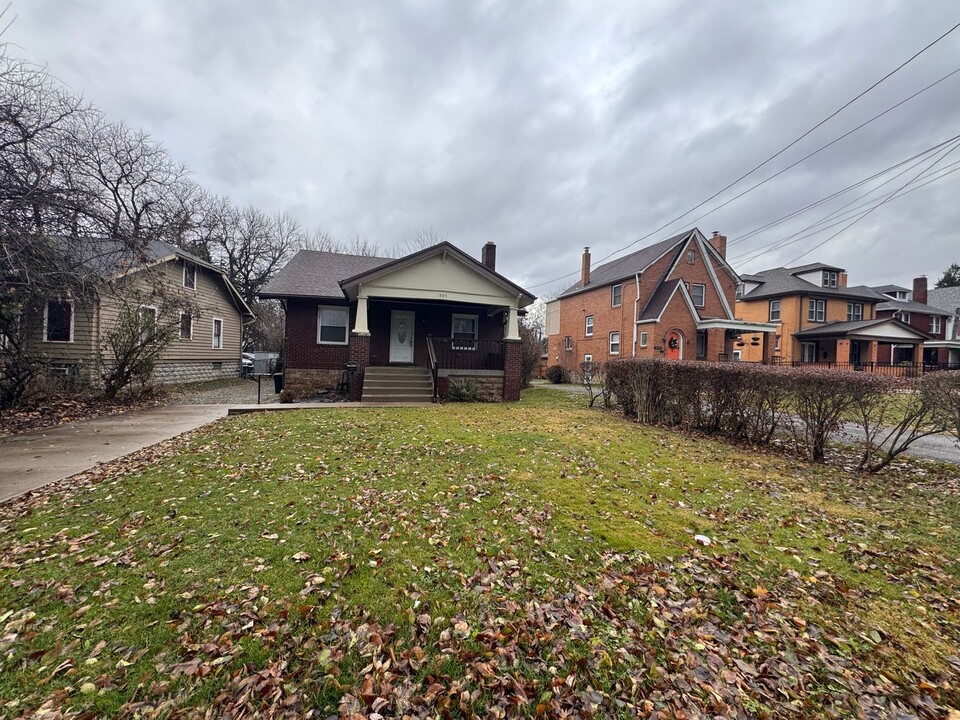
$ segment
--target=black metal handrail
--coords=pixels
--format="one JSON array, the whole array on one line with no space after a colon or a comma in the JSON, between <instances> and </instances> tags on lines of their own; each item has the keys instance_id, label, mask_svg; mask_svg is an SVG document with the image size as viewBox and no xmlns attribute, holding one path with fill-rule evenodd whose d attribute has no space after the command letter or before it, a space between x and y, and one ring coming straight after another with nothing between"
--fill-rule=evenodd
<instances>
[{"instance_id":1,"label":"black metal handrail","mask_svg":"<svg viewBox=\"0 0 960 720\"><path fill-rule=\"evenodd\" d=\"M433 401L437 403L438 397L438 367L436 355L432 336L427 337L428 360L429 368L431 373L433 388Z\"/></svg>"},{"instance_id":2,"label":"black metal handrail","mask_svg":"<svg viewBox=\"0 0 960 720\"><path fill-rule=\"evenodd\" d=\"M428 347L432 348L435 355L435 361L438 368L449 370L497 370L502 371L504 367L504 342L500 341L428 337Z\"/></svg>"}]
</instances>

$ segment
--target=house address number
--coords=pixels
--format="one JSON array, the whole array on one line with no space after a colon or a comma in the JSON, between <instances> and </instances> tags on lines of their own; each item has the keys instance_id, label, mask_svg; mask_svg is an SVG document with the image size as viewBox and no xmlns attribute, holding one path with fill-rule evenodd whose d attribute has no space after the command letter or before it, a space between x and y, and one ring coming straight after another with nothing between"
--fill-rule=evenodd
<instances>
[{"instance_id":1,"label":"house address number","mask_svg":"<svg viewBox=\"0 0 960 720\"><path fill-rule=\"evenodd\" d=\"M437 297L442 299L448 297L447 293L439 292L437 293Z\"/></svg>"}]
</instances>

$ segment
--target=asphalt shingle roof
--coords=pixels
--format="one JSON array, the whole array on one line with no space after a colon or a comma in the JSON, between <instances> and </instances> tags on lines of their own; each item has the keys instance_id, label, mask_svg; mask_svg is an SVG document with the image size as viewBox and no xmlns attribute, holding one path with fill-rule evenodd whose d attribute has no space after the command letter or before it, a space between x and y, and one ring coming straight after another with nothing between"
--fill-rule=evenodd
<instances>
[{"instance_id":1,"label":"asphalt shingle roof","mask_svg":"<svg viewBox=\"0 0 960 720\"><path fill-rule=\"evenodd\" d=\"M590 282L585 286L579 281L562 292L559 297L564 297L585 290L603 286L629 277L644 270L661 256L693 234L696 229L691 229L622 257L591 269L590 276Z\"/></svg>"},{"instance_id":2,"label":"asphalt shingle roof","mask_svg":"<svg viewBox=\"0 0 960 720\"><path fill-rule=\"evenodd\" d=\"M675 279L661 283L651 297L639 317L638 320L653 320L660 316L678 285L683 281L679 279Z\"/></svg>"},{"instance_id":3,"label":"asphalt shingle roof","mask_svg":"<svg viewBox=\"0 0 960 720\"><path fill-rule=\"evenodd\" d=\"M750 300L796 294L812 294L845 297L883 302L890 299L866 286L826 288L799 278L796 274L819 268L820 264L798 268L775 268L744 277L749 282L759 282L759 286L743 295L742 300ZM821 266L829 268L834 266Z\"/></svg>"},{"instance_id":4,"label":"asphalt shingle roof","mask_svg":"<svg viewBox=\"0 0 960 720\"><path fill-rule=\"evenodd\" d=\"M892 284L877 286L872 287L872 289L880 293L903 292L910 292L909 288L904 287Z\"/></svg>"},{"instance_id":5,"label":"asphalt shingle roof","mask_svg":"<svg viewBox=\"0 0 960 720\"><path fill-rule=\"evenodd\" d=\"M310 250L300 250L267 284L259 294L263 298L287 297L292 296L334 298L344 299L346 297L340 286L340 282L395 261L394 258L371 257Z\"/></svg>"},{"instance_id":6,"label":"asphalt shingle roof","mask_svg":"<svg viewBox=\"0 0 960 720\"><path fill-rule=\"evenodd\" d=\"M946 308L950 309L950 315L955 314L960 308L960 286L957 287L935 288L928 290L928 301L935 304L938 307Z\"/></svg>"},{"instance_id":7,"label":"asphalt shingle roof","mask_svg":"<svg viewBox=\"0 0 960 720\"><path fill-rule=\"evenodd\" d=\"M924 337L924 333L901 322L887 318L870 320L834 322L811 328L795 333L794 336L799 338L844 336L874 326L892 322L903 328L915 333L919 336Z\"/></svg>"},{"instance_id":8,"label":"asphalt shingle roof","mask_svg":"<svg viewBox=\"0 0 960 720\"><path fill-rule=\"evenodd\" d=\"M876 309L883 311L889 310L898 311L911 312L923 314L950 316L953 312L913 301L897 300L892 299L877 305Z\"/></svg>"}]
</instances>

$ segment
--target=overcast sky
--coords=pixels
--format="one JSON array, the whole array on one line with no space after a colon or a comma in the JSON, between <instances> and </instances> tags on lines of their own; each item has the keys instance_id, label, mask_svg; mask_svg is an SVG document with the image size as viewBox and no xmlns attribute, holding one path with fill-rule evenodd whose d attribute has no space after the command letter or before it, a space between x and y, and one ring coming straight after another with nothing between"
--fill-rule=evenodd
<instances>
[{"instance_id":1,"label":"overcast sky","mask_svg":"<svg viewBox=\"0 0 960 720\"><path fill-rule=\"evenodd\" d=\"M285 210L306 225L345 239L359 234L387 249L428 227L475 256L488 239L498 243L498 270L540 294L575 281L583 246L590 245L595 259L628 245L703 200L807 130L957 22L960 10L955 0L894 0L622 2L352 2L132 2L128 0L13 0L14 23L4 36L22 56L39 63L114 119L148 131L207 188L268 211ZM734 268L743 273L783 265L840 229L843 224L745 263L738 255L790 236L874 186L870 185L737 244L739 236L960 133L960 73L743 198L693 223L705 211L960 66L960 29L754 176L708 205L634 246L633 250L694 225L727 234ZM947 264L960 261L960 172L887 204L797 263L827 261L849 269L851 284L908 283L916 273L936 278ZM924 169L921 164L868 197L882 197ZM960 149L935 167L945 169L960 159Z\"/></svg>"}]
</instances>

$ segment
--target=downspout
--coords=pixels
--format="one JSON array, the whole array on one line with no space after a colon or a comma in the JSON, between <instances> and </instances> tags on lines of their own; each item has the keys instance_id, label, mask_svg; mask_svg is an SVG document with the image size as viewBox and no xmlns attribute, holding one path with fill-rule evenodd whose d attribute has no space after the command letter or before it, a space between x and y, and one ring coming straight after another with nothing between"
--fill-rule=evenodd
<instances>
[{"instance_id":1,"label":"downspout","mask_svg":"<svg viewBox=\"0 0 960 720\"><path fill-rule=\"evenodd\" d=\"M632 353L632 357L636 357L636 348L638 337L637 325L638 317L639 293L639 281L640 273L635 273L636 295L634 303L633 332Z\"/></svg>"}]
</instances>

